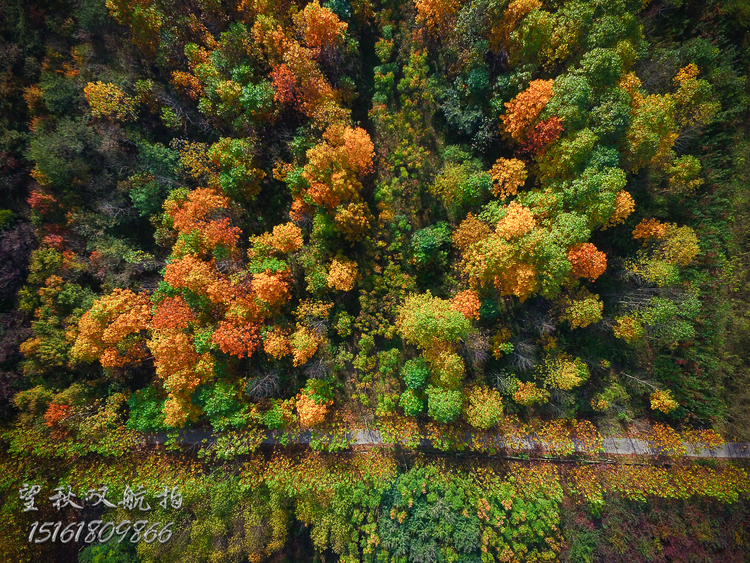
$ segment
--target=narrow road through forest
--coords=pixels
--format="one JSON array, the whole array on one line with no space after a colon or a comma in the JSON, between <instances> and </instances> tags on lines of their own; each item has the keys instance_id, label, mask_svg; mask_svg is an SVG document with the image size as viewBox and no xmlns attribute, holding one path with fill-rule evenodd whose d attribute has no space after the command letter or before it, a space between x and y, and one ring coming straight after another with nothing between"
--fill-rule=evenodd
<instances>
[{"instance_id":1,"label":"narrow road through forest","mask_svg":"<svg viewBox=\"0 0 750 563\"><path fill-rule=\"evenodd\" d=\"M657 456L661 454L657 446L646 440L626 437L607 437L603 439L601 454L609 455L628 455ZM701 458L750 459L750 443L738 442L728 442L716 449L696 448L689 444L684 444L686 450L685 457ZM372 447L383 446L390 443L383 440L379 430L358 429L346 433L350 446ZM304 446L311 442L311 434L307 431L281 442L276 432L269 431L262 442L263 446L288 445ZM188 445L209 444L216 442L216 437L212 432L197 430L180 431L178 441ZM531 452L540 447L544 450L544 442L535 436L529 435L522 439L520 449L517 442L512 449ZM167 434L157 434L150 437L149 442L163 444L168 440ZM422 438L417 449L432 449L432 444L429 439ZM495 449L501 450L505 442L500 434L494 440ZM576 440L572 440L575 446L575 453L583 453L587 452ZM465 441L469 446L472 441L471 435L467 433Z\"/></svg>"}]
</instances>

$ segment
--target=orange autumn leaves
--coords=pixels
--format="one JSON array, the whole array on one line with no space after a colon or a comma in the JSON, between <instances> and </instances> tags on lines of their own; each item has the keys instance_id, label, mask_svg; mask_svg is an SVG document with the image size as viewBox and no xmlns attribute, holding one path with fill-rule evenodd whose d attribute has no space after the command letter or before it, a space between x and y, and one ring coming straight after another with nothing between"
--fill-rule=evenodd
<instances>
[{"instance_id":1,"label":"orange autumn leaves","mask_svg":"<svg viewBox=\"0 0 750 563\"><path fill-rule=\"evenodd\" d=\"M182 426L188 417L196 415L195 409L190 403L190 395L197 386L212 377L213 361L210 354L198 354L191 338L184 330L194 318L194 314L181 297L168 298L158 304L153 315L149 297L142 293L137 294L129 290L115 289L112 294L103 297L97 301L92 309L83 315L78 328L78 336L71 352L73 360L91 362L97 360L106 368L122 367L147 358L150 352L154 359L157 375L163 382L169 396L165 409L167 424L174 426ZM146 342L146 332L151 332L151 338Z\"/></svg>"},{"instance_id":2,"label":"orange autumn leaves","mask_svg":"<svg viewBox=\"0 0 750 563\"><path fill-rule=\"evenodd\" d=\"M590 243L581 243L574 246L568 253L568 259L572 266L572 276L577 278L580 277L587 278L591 281L595 281L598 277L602 275L606 269L607 263L605 252L598 251L594 245Z\"/></svg>"},{"instance_id":3,"label":"orange autumn leaves","mask_svg":"<svg viewBox=\"0 0 750 563\"><path fill-rule=\"evenodd\" d=\"M343 45L348 24L341 21L335 13L315 0L293 16L293 25L282 26L276 18L265 16L258 18L252 28L252 37L271 69L270 77L274 92L274 101L281 104L293 104L322 130L332 124L348 120L349 110L339 106L339 92L333 87L319 67L319 63L329 59Z\"/></svg>"},{"instance_id":4,"label":"orange autumn leaves","mask_svg":"<svg viewBox=\"0 0 750 563\"><path fill-rule=\"evenodd\" d=\"M522 160L513 158L511 159L500 158L492 168L490 172L493 180L493 191L494 195L502 199L515 195L520 187L524 185L528 175L525 164Z\"/></svg>"},{"instance_id":5,"label":"orange autumn leaves","mask_svg":"<svg viewBox=\"0 0 750 563\"><path fill-rule=\"evenodd\" d=\"M317 58L323 50L332 48L338 45L348 27L347 22L341 22L336 14L327 7L321 7L320 3L316 0L305 6L303 10L294 16L294 21L306 47L312 51L313 56Z\"/></svg>"},{"instance_id":6,"label":"orange autumn leaves","mask_svg":"<svg viewBox=\"0 0 750 563\"><path fill-rule=\"evenodd\" d=\"M543 199L525 195L501 207L494 227L470 215L454 232L453 241L462 253L461 271L474 290L492 286L503 295L515 295L523 301L539 291L553 297L561 285L577 283L577 279L586 278L593 282L605 271L607 262L605 254L589 243L563 243L560 228L550 220ZM554 116L538 123L539 117L554 93L552 80L535 80L513 99L505 104L507 112L501 117L503 130L512 140L521 145L520 155L538 156L563 133L562 120ZM499 158L490 171L493 182L492 193L502 200L517 195L528 179L532 164L519 158ZM616 209L608 225L618 224L634 209L633 201L625 191L616 196ZM581 239L585 240L585 228L580 229Z\"/></svg>"},{"instance_id":7,"label":"orange autumn leaves","mask_svg":"<svg viewBox=\"0 0 750 563\"><path fill-rule=\"evenodd\" d=\"M217 329L213 334L212 339L222 352L235 356L239 358L250 357L254 352L260 343L259 332L259 327L257 324L244 322L240 319L234 319L221 321Z\"/></svg>"},{"instance_id":8,"label":"orange autumn leaves","mask_svg":"<svg viewBox=\"0 0 750 563\"><path fill-rule=\"evenodd\" d=\"M259 4L252 9L253 15L248 17L248 36L243 37L244 47L254 60L269 70L270 83L264 81L264 88L270 85L273 90L273 104L249 111L256 118L275 120L292 105L309 119L315 128L321 131L332 124L348 122L351 111L340 102L348 95L330 81L322 67L350 48L346 41L348 24L344 22L329 8L315 0L298 9L288 12L271 3ZM222 120L226 114L238 112L243 88L241 81L217 61L225 60L227 44L223 41L218 41L206 27L201 25L202 30L194 29L184 48L188 64L187 72L181 69L171 70L171 84L186 97L202 104L202 109L208 116Z\"/></svg>"},{"instance_id":9,"label":"orange autumn leaves","mask_svg":"<svg viewBox=\"0 0 750 563\"><path fill-rule=\"evenodd\" d=\"M340 125L328 127L324 135L324 141L307 151L308 163L304 166L303 175L310 185L307 194L314 203L331 211L343 203L358 203L360 198L361 183L359 179L371 171L374 152L374 146L366 130Z\"/></svg>"},{"instance_id":10,"label":"orange autumn leaves","mask_svg":"<svg viewBox=\"0 0 750 563\"><path fill-rule=\"evenodd\" d=\"M451 302L452 308L461 313L469 320L478 320L481 303L478 294L473 290L466 290L458 293L454 296Z\"/></svg>"},{"instance_id":11,"label":"orange autumn leaves","mask_svg":"<svg viewBox=\"0 0 750 563\"><path fill-rule=\"evenodd\" d=\"M177 190L165 203L165 214L178 236L171 259L164 271L165 288L158 291L150 298L147 294L118 289L97 301L81 320L72 356L78 361L100 361L104 367L115 368L148 358L150 352L158 377L168 394L164 409L165 423L178 428L200 415L200 411L192 402L191 397L196 388L214 377L214 350L239 358L250 357L262 346L264 325L291 296L287 271L236 272L232 277L218 266L214 251L220 247L236 262L239 255L236 245L241 231L232 225L229 216L230 199L214 189L199 188L193 191ZM290 223L276 226L272 232L254 238L253 252L265 255L281 255L298 250L302 245L302 234L299 228ZM277 357L291 353L285 331L270 329L270 342L264 346L270 356Z\"/></svg>"},{"instance_id":12,"label":"orange autumn leaves","mask_svg":"<svg viewBox=\"0 0 750 563\"><path fill-rule=\"evenodd\" d=\"M212 376L213 360L208 353L198 354L192 341L186 330L195 319L195 314L181 296L166 298L156 305L152 321L152 337L147 344L153 355L157 376L162 380L169 395L165 408L165 419L169 425L181 427L188 418L193 418L199 414L190 401L191 394L199 384L209 380Z\"/></svg>"},{"instance_id":13,"label":"orange autumn leaves","mask_svg":"<svg viewBox=\"0 0 750 563\"><path fill-rule=\"evenodd\" d=\"M148 355L138 338L141 332L150 329L151 312L148 297L144 294L137 294L129 290L115 289L113 293L101 299L87 312L83 315L79 323L79 334L70 354L73 358L80 361L88 361L99 360L104 367L118 367L141 360Z\"/></svg>"},{"instance_id":14,"label":"orange autumn leaves","mask_svg":"<svg viewBox=\"0 0 750 563\"><path fill-rule=\"evenodd\" d=\"M552 97L553 93L553 80L533 80L527 89L518 94L514 99L505 104L507 111L502 117L505 132L512 137L515 141L520 142L524 139L528 128L536 119Z\"/></svg>"},{"instance_id":15,"label":"orange autumn leaves","mask_svg":"<svg viewBox=\"0 0 750 563\"><path fill-rule=\"evenodd\" d=\"M545 289L543 284L554 276L557 284L573 284L577 278L586 278L593 282L605 272L607 263L606 254L600 251L591 243L579 243L567 248L559 245L552 230L541 222L532 209L514 201L502 208L503 214L495 225L494 231L485 223L470 214L464 222L454 231L453 242L462 253L461 270L474 290L492 285L504 295L515 295L523 301L535 293ZM550 252L556 253L556 260L552 261L542 256L550 256Z\"/></svg>"},{"instance_id":16,"label":"orange autumn leaves","mask_svg":"<svg viewBox=\"0 0 750 563\"><path fill-rule=\"evenodd\" d=\"M219 273L216 269L214 260L208 261L201 260L194 255L189 254L168 264L165 271L164 280L171 287L178 289L183 289L207 298L213 303L221 303L225 298L228 283Z\"/></svg>"},{"instance_id":17,"label":"orange autumn leaves","mask_svg":"<svg viewBox=\"0 0 750 563\"><path fill-rule=\"evenodd\" d=\"M225 196L219 194L216 189L206 188L198 188L188 194L185 200L168 199L164 204L165 214L171 218L173 227L181 234L191 234L199 236L199 242L193 245L198 252L207 252L215 249L219 246L233 248L239 239L240 231L238 227L231 227L229 217L213 218L216 214L229 207L229 199ZM179 255L187 251L185 239L181 237L175 246L174 253Z\"/></svg>"},{"instance_id":18,"label":"orange autumn leaves","mask_svg":"<svg viewBox=\"0 0 750 563\"><path fill-rule=\"evenodd\" d=\"M300 167L302 182L296 181L289 184L294 197L289 216L297 222L318 212L330 215L337 231L347 240L354 242L365 237L370 227L371 217L367 205L361 198L362 179L373 170L374 145L368 133L362 128L353 128L342 123L336 123L326 128L322 141L306 151L307 163ZM295 168L292 164L279 164L274 174L278 179L286 180Z\"/></svg>"},{"instance_id":19,"label":"orange autumn leaves","mask_svg":"<svg viewBox=\"0 0 750 563\"><path fill-rule=\"evenodd\" d=\"M152 327L158 330L183 329L188 328L188 325L195 317L194 313L181 296L175 297L168 297L164 299L156 306L152 321Z\"/></svg>"},{"instance_id":20,"label":"orange autumn leaves","mask_svg":"<svg viewBox=\"0 0 750 563\"><path fill-rule=\"evenodd\" d=\"M189 334L177 329L155 331L147 344L153 355L157 376L161 379L169 395L164 408L165 424L176 427L182 427L188 419L195 419L200 413L197 408L191 401L191 396L196 387L212 378L214 365L212 356L208 353L198 354Z\"/></svg>"}]
</instances>

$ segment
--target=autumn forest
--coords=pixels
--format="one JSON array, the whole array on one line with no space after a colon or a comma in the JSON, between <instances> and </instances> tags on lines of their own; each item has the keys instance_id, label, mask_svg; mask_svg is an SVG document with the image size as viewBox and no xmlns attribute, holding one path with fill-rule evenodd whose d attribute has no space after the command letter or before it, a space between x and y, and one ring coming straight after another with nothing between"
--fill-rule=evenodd
<instances>
[{"instance_id":1,"label":"autumn forest","mask_svg":"<svg viewBox=\"0 0 750 563\"><path fill-rule=\"evenodd\" d=\"M750 0L0 0L0 518L0 560L61 563L458 562L744 562L750 555L750 462L720 455L730 443L750 443ZM83 500L87 490L106 490L113 499L126 498L133 486L154 495L172 489L172 505L152 500L148 520L174 523L167 540L75 535L34 542L38 521L111 525L138 518L129 502L109 508ZM605 445L612 437L645 445L626 454ZM73 491L82 507L50 500L59 488ZM32 484L39 485L35 511L28 504Z\"/></svg>"}]
</instances>

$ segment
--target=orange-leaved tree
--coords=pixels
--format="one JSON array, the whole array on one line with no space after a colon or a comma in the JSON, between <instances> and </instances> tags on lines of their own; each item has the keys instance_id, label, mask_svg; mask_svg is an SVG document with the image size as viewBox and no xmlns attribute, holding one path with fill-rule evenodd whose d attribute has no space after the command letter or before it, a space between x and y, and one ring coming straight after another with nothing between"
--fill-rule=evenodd
<instances>
[{"instance_id":1,"label":"orange-leaved tree","mask_svg":"<svg viewBox=\"0 0 750 563\"><path fill-rule=\"evenodd\" d=\"M374 147L368 133L363 129L339 125L328 127L325 133L323 142L307 151L308 163L304 166L303 176L309 183L307 194L314 203L331 210L343 203L360 201L361 178L371 171L374 152Z\"/></svg>"},{"instance_id":2,"label":"orange-leaved tree","mask_svg":"<svg viewBox=\"0 0 750 563\"><path fill-rule=\"evenodd\" d=\"M200 257L221 247L226 250L233 249L237 244L240 232L239 228L231 226L229 218L220 216L227 211L230 199L211 188L199 188L187 193L180 191L175 193L164 204L165 214L172 226L178 233L178 239L173 250L173 255L178 257L190 253Z\"/></svg>"},{"instance_id":3,"label":"orange-leaved tree","mask_svg":"<svg viewBox=\"0 0 750 563\"><path fill-rule=\"evenodd\" d=\"M499 158L490 171L494 183L493 194L502 199L515 195L518 191L518 188L523 186L526 181L528 174L525 164L522 160Z\"/></svg>"},{"instance_id":4,"label":"orange-leaved tree","mask_svg":"<svg viewBox=\"0 0 750 563\"><path fill-rule=\"evenodd\" d=\"M514 140L520 142L526 137L526 132L536 119L552 97L553 93L553 81L536 79L532 81L527 89L518 94L514 99L505 104L507 111L502 117L505 132L511 136Z\"/></svg>"},{"instance_id":5,"label":"orange-leaved tree","mask_svg":"<svg viewBox=\"0 0 750 563\"><path fill-rule=\"evenodd\" d=\"M570 249L568 253L568 259L572 266L571 275L574 277L583 277L593 281L603 274L606 269L607 264L606 253L599 251L592 243L579 243Z\"/></svg>"},{"instance_id":6,"label":"orange-leaved tree","mask_svg":"<svg viewBox=\"0 0 750 563\"><path fill-rule=\"evenodd\" d=\"M341 41L348 26L347 22L341 22L338 16L329 8L320 6L319 0L315 0L306 5L303 10L294 15L294 19L297 30L303 43L312 53L314 57L319 57L327 51L337 46Z\"/></svg>"},{"instance_id":7,"label":"orange-leaved tree","mask_svg":"<svg viewBox=\"0 0 750 563\"><path fill-rule=\"evenodd\" d=\"M417 11L417 23L423 25L433 34L438 37L448 33L460 6L459 0L415 0L415 4Z\"/></svg>"},{"instance_id":8,"label":"orange-leaved tree","mask_svg":"<svg viewBox=\"0 0 750 563\"><path fill-rule=\"evenodd\" d=\"M72 360L89 362L99 360L103 367L119 367L142 360L148 355L143 345L144 339L142 332L150 329L151 313L151 306L147 295L135 293L128 289L118 289L99 299L90 310L81 317L78 328L78 335L71 351Z\"/></svg>"}]
</instances>

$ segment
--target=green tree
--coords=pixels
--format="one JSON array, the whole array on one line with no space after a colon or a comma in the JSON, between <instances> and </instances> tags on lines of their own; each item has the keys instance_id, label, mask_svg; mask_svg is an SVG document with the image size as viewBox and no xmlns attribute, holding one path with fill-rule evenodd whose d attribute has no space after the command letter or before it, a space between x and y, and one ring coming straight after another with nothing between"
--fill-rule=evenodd
<instances>
[{"instance_id":1,"label":"green tree","mask_svg":"<svg viewBox=\"0 0 750 563\"><path fill-rule=\"evenodd\" d=\"M463 396L460 390L448 390L432 386L428 386L426 392L428 399L428 415L440 423L448 423L453 422L459 418L461 414L463 405Z\"/></svg>"}]
</instances>

